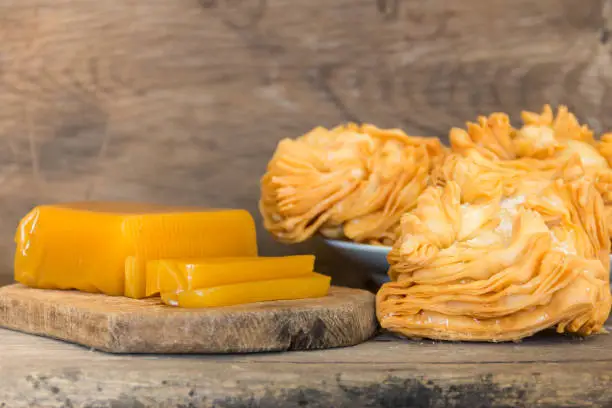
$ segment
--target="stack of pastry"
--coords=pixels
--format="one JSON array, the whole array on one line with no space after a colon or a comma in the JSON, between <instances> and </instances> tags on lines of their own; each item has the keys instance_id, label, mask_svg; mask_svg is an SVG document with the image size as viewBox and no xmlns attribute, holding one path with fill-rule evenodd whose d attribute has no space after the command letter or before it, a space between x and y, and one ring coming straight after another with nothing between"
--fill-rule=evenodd
<instances>
[{"instance_id":1,"label":"stack of pastry","mask_svg":"<svg viewBox=\"0 0 612 408\"><path fill-rule=\"evenodd\" d=\"M467 129L451 129L450 136L451 147L448 151L435 139L409 137L399 131L383 131L372 126L347 126L331 130L317 129L296 141L282 141L263 178L261 208L268 230L285 242L299 242L318 231L328 236L393 245L389 257L391 282L383 285L377 296L377 315L383 327L407 336L454 340L491 341L517 340L547 328L586 335L601 332L611 306L609 280L610 226L612 222L612 135L604 135L600 141L563 106L555 116L548 105L541 114L523 112L523 127L514 129L507 115L496 113L467 124Z\"/></svg>"},{"instance_id":2,"label":"stack of pastry","mask_svg":"<svg viewBox=\"0 0 612 408\"><path fill-rule=\"evenodd\" d=\"M505 114L495 114L468 125L467 130L453 129L450 134L452 152L434 175L433 182L419 198L417 208L402 217L399 237L389 256L391 282L383 286L377 296L377 312L382 327L410 336L452 340L495 341L516 340L553 326L559 332L569 332L587 335L601 331L610 310L609 267L610 241L601 191L608 191L604 179L609 167L590 131L562 107L555 119L547 106L543 114L523 113L525 126L514 130Z\"/></svg>"}]
</instances>

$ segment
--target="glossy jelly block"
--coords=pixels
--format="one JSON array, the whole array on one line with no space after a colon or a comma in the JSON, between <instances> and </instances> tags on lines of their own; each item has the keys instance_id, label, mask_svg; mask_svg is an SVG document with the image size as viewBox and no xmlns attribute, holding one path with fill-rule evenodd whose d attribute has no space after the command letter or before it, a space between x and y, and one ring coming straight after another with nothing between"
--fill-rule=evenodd
<instances>
[{"instance_id":1,"label":"glossy jelly block","mask_svg":"<svg viewBox=\"0 0 612 408\"><path fill-rule=\"evenodd\" d=\"M281 300L288 300L323 297L327 295L330 285L330 277L313 272L305 276L293 278L246 282L201 289L161 293L162 300L166 305L188 308L200 308L228 306L258 302Z\"/></svg>"},{"instance_id":2,"label":"glossy jelly block","mask_svg":"<svg viewBox=\"0 0 612 408\"><path fill-rule=\"evenodd\" d=\"M295 255L297 256L274 257L242 257L220 258L154 260L147 263L147 276L146 295L150 296L162 292L175 292L181 290L199 289L252 281L297 277L313 272L315 256L310 255Z\"/></svg>"},{"instance_id":3,"label":"glossy jelly block","mask_svg":"<svg viewBox=\"0 0 612 408\"><path fill-rule=\"evenodd\" d=\"M180 207L122 202L79 202L36 207L21 220L16 233L15 280L31 287L50 289L74 289L89 292L140 298L145 297L147 261L154 259L257 256L257 248L254 221L248 212L241 210L220 210L191 207Z\"/></svg>"}]
</instances>

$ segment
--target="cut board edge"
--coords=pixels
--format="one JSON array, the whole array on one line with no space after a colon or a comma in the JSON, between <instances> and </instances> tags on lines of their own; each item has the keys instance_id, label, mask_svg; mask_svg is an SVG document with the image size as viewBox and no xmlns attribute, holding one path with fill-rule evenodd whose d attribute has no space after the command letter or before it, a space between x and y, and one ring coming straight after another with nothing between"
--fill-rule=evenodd
<instances>
[{"instance_id":1,"label":"cut board edge","mask_svg":"<svg viewBox=\"0 0 612 408\"><path fill-rule=\"evenodd\" d=\"M238 307L190 310L156 306L152 300L138 300L68 291L39 290L16 284L0 288L0 326L23 332L62 340L110 353L162 353L166 354L203 353L244 353L274 351L319 349L349 346L366 341L376 333L378 326L375 314L374 294L363 290L331 286L329 296L319 298L260 303ZM113 304L110 311L104 309L105 300ZM146 307L147 313L141 313L137 307ZM130 310L120 311L122 303Z\"/></svg>"}]
</instances>

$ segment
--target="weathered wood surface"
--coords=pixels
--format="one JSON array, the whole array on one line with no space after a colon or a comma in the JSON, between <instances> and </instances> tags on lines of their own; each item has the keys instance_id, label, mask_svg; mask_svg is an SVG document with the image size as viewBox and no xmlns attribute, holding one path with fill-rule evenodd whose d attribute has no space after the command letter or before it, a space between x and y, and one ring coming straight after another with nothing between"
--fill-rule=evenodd
<instances>
[{"instance_id":1,"label":"weathered wood surface","mask_svg":"<svg viewBox=\"0 0 612 408\"><path fill-rule=\"evenodd\" d=\"M33 290L22 285L11 285L0 288L0 326L25 332L53 337L101 350L117 353L233 353L319 349L354 345L370 339L378 328L375 314L374 295L364 290L332 287L328 296L320 298L257 303L220 308L188 310L165 306L159 298L138 300L68 291Z\"/></svg>"},{"instance_id":2,"label":"weathered wood surface","mask_svg":"<svg viewBox=\"0 0 612 408\"><path fill-rule=\"evenodd\" d=\"M330 126L349 120L369 121L382 126L399 126L414 134L446 136L449 127L498 109L517 115L522 108L537 109L545 102L567 104L598 131L612 128L612 80L610 34L612 8L603 0L429 0L158 0L0 0L0 272L11 274L12 235L18 219L34 204L77 199L128 199L247 208L256 214L259 178L279 138L298 135L319 124ZM282 247L260 231L264 254L312 251L312 246ZM362 283L354 267L335 281L354 286ZM330 253L321 252L321 272L336 270Z\"/></svg>"},{"instance_id":3,"label":"weathered wood surface","mask_svg":"<svg viewBox=\"0 0 612 408\"><path fill-rule=\"evenodd\" d=\"M612 336L604 335L582 340L553 335L544 335L516 344L461 344L408 341L382 337L354 347L320 351L217 356L211 355L171 356L114 355L96 352L62 342L0 329L0 405L13 408L37 406L44 407L209 407L225 408L260 407L318 407L322 408L401 407L458 407L473 408L496 407L608 407L612 401Z\"/></svg>"}]
</instances>

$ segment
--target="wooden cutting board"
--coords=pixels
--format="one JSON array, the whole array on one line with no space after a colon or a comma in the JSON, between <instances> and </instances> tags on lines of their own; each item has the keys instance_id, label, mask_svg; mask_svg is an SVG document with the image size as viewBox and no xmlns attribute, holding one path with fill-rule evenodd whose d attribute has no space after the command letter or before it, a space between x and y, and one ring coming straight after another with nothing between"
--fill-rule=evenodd
<instances>
[{"instance_id":1,"label":"wooden cutting board","mask_svg":"<svg viewBox=\"0 0 612 408\"><path fill-rule=\"evenodd\" d=\"M227 353L319 349L354 345L369 339L377 329L374 295L366 291L332 286L329 295L323 298L268 302L212 309L183 309L166 306L157 298L139 300L70 291L38 290L15 284L0 288L0 326L24 332L56 338L112 353Z\"/></svg>"}]
</instances>

